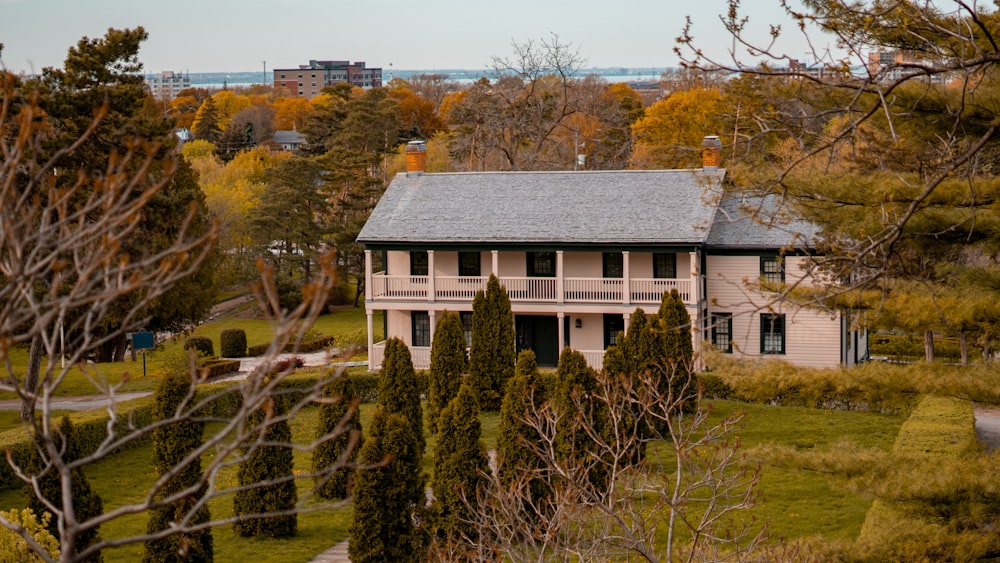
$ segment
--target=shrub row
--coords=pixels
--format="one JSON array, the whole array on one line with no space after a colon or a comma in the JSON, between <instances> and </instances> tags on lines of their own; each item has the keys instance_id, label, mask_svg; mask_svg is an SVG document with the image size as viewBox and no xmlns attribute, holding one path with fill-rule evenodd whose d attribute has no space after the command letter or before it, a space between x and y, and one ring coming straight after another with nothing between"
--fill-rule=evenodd
<instances>
[{"instance_id":1,"label":"shrub row","mask_svg":"<svg viewBox=\"0 0 1000 563\"><path fill-rule=\"evenodd\" d=\"M778 360L767 360L756 362L739 362L721 357L710 357L711 371L698 375L706 398L730 399L756 403L879 412L906 412L912 409L920 396L926 394L948 395L979 402L1000 404L1000 371L989 365L979 365L962 368L937 364L892 365L881 363L872 363L850 369L840 368L821 369L796 367Z\"/></svg>"},{"instance_id":2,"label":"shrub row","mask_svg":"<svg viewBox=\"0 0 1000 563\"><path fill-rule=\"evenodd\" d=\"M109 418L105 409L70 414L72 419L82 455L91 455L106 438ZM202 396L228 389L232 391L220 394L200 412L203 416L217 418L231 418L238 413L243 398L236 385L229 384L218 384L201 387L198 394ZM141 428L149 425L153 418L154 398L149 396L118 404L118 429ZM14 464L23 468L35 451L22 426L0 432L0 451L9 451ZM316 383L317 375L313 373L291 375L282 381L277 394L289 401L301 400L302 395ZM0 490L20 488L23 484L14 474L8 463L0 462ZM130 442L121 449L129 449L145 443L145 439Z\"/></svg>"},{"instance_id":3,"label":"shrub row","mask_svg":"<svg viewBox=\"0 0 1000 563\"><path fill-rule=\"evenodd\" d=\"M204 361L200 369L207 371L206 376L210 378L232 373L239 371L241 363L239 360L227 359L215 359Z\"/></svg>"},{"instance_id":4,"label":"shrub row","mask_svg":"<svg viewBox=\"0 0 1000 563\"><path fill-rule=\"evenodd\" d=\"M205 357L211 357L215 356L213 342L209 337L201 336L192 336L185 341L184 350L194 349L201 353Z\"/></svg>"},{"instance_id":5,"label":"shrub row","mask_svg":"<svg viewBox=\"0 0 1000 563\"><path fill-rule=\"evenodd\" d=\"M305 341L300 344L297 351L292 343L287 344L281 352L288 353L298 352L301 353L309 353L325 349L334 344L334 337L330 336L321 337ZM246 355L252 357L257 357L263 355L268 351L270 344L258 344L247 347Z\"/></svg>"},{"instance_id":6,"label":"shrub row","mask_svg":"<svg viewBox=\"0 0 1000 563\"><path fill-rule=\"evenodd\" d=\"M232 358L240 358L246 356L247 346L247 339L245 330L241 329L224 329L220 335L220 352L223 357Z\"/></svg>"},{"instance_id":7,"label":"shrub row","mask_svg":"<svg viewBox=\"0 0 1000 563\"><path fill-rule=\"evenodd\" d=\"M893 453L942 455L952 457L975 451L978 447L973 406L970 401L955 398L928 395L922 398L910 416L901 427L893 448Z\"/></svg>"}]
</instances>

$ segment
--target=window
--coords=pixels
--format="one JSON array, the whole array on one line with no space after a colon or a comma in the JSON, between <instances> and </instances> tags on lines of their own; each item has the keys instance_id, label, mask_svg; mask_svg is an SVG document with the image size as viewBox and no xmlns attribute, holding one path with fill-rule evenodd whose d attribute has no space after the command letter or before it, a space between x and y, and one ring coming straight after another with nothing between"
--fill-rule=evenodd
<instances>
[{"instance_id":1,"label":"window","mask_svg":"<svg viewBox=\"0 0 1000 563\"><path fill-rule=\"evenodd\" d=\"M713 313L711 319L711 339L714 346L718 350L728 353L732 353L732 313Z\"/></svg>"},{"instance_id":2,"label":"window","mask_svg":"<svg viewBox=\"0 0 1000 563\"><path fill-rule=\"evenodd\" d=\"M785 282L785 276L784 263L782 258L777 256L762 256L760 259L760 274L763 282L778 284Z\"/></svg>"},{"instance_id":3,"label":"window","mask_svg":"<svg viewBox=\"0 0 1000 563\"><path fill-rule=\"evenodd\" d=\"M467 347L471 347L472 343L472 319L473 313L469 311L464 311L459 313L463 328Z\"/></svg>"},{"instance_id":4,"label":"window","mask_svg":"<svg viewBox=\"0 0 1000 563\"><path fill-rule=\"evenodd\" d=\"M417 347L428 347L431 345L430 320L428 312L424 311L411 311L412 333L412 346Z\"/></svg>"},{"instance_id":5,"label":"window","mask_svg":"<svg viewBox=\"0 0 1000 563\"><path fill-rule=\"evenodd\" d=\"M458 252L459 270L459 276L481 276L481 256L479 252Z\"/></svg>"},{"instance_id":6,"label":"window","mask_svg":"<svg viewBox=\"0 0 1000 563\"><path fill-rule=\"evenodd\" d=\"M605 349L610 346L618 344L617 340L618 334L625 331L624 320L624 316L619 314L603 314L604 332L604 345Z\"/></svg>"},{"instance_id":7,"label":"window","mask_svg":"<svg viewBox=\"0 0 1000 563\"><path fill-rule=\"evenodd\" d=\"M785 354L785 316L780 314L760 314L761 330L761 354Z\"/></svg>"},{"instance_id":8,"label":"window","mask_svg":"<svg viewBox=\"0 0 1000 563\"><path fill-rule=\"evenodd\" d=\"M602 270L604 278L623 278L623 257L622 253L606 252L603 255L603 268Z\"/></svg>"},{"instance_id":9,"label":"window","mask_svg":"<svg viewBox=\"0 0 1000 563\"><path fill-rule=\"evenodd\" d=\"M410 276L427 276L429 270L428 253L425 251L410 251Z\"/></svg>"},{"instance_id":10,"label":"window","mask_svg":"<svg viewBox=\"0 0 1000 563\"><path fill-rule=\"evenodd\" d=\"M677 277L677 271L676 254L672 253L653 253L653 277L659 279L673 279Z\"/></svg>"},{"instance_id":11,"label":"window","mask_svg":"<svg viewBox=\"0 0 1000 563\"><path fill-rule=\"evenodd\" d=\"M526 252L527 266L527 275L530 277L555 277L555 252Z\"/></svg>"}]
</instances>

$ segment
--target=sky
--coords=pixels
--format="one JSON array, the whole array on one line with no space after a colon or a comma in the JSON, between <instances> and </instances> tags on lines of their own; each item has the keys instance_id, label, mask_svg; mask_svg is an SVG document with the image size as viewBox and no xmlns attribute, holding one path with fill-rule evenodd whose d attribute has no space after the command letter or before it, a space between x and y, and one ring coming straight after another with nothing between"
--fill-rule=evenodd
<instances>
[{"instance_id":1,"label":"sky","mask_svg":"<svg viewBox=\"0 0 1000 563\"><path fill-rule=\"evenodd\" d=\"M185 72L231 72L298 67L311 59L365 61L369 67L406 70L480 69L488 67L493 56L511 56L513 43L557 39L576 48L588 67L673 67L679 63L672 49L688 15L692 18L699 47L709 54L724 56L731 44L717 17L728 9L726 0L633 0L619 4L611 0L507 0L500 2L469 0L0 0L0 42L5 45L0 60L8 71L34 73L47 66L61 66L68 48L84 37L101 37L107 29L143 26L150 36L141 48L139 57L147 74L169 70ZM769 24L784 22L778 0L744 0L752 27L759 37L766 37ZM807 59L804 41L788 41L784 51L797 58ZM796 32L785 20L785 27L792 35Z\"/></svg>"}]
</instances>

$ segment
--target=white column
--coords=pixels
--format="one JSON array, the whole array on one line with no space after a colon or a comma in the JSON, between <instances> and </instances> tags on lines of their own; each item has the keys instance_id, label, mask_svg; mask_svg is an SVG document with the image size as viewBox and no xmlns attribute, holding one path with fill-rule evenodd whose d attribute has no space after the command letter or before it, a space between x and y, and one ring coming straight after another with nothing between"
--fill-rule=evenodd
<instances>
[{"instance_id":1,"label":"white column","mask_svg":"<svg viewBox=\"0 0 1000 563\"><path fill-rule=\"evenodd\" d=\"M556 293L557 303L562 304L564 301L564 282L563 251L557 249L556 254ZM560 334L562 331L562 326L560 323ZM562 346L560 343L560 350Z\"/></svg>"},{"instance_id":2,"label":"white column","mask_svg":"<svg viewBox=\"0 0 1000 563\"><path fill-rule=\"evenodd\" d=\"M698 251L690 251L690 281L691 285L690 298L692 302L697 306L700 302L700 286L699 279L700 275L699 268Z\"/></svg>"},{"instance_id":3,"label":"white column","mask_svg":"<svg viewBox=\"0 0 1000 563\"><path fill-rule=\"evenodd\" d=\"M436 320L436 311L430 310L428 313L430 328L430 340L432 344L433 342L435 332Z\"/></svg>"},{"instance_id":4,"label":"white column","mask_svg":"<svg viewBox=\"0 0 1000 563\"><path fill-rule=\"evenodd\" d=\"M562 351L562 350L565 345L565 337L564 322L565 314L562 310L557 312L558 336L558 351L560 356Z\"/></svg>"},{"instance_id":5,"label":"white column","mask_svg":"<svg viewBox=\"0 0 1000 563\"><path fill-rule=\"evenodd\" d=\"M435 292L435 279L436 275L435 268L435 253L432 249L427 251L428 257L428 283L427 287L428 291L428 302L434 302L436 293Z\"/></svg>"},{"instance_id":6,"label":"white column","mask_svg":"<svg viewBox=\"0 0 1000 563\"><path fill-rule=\"evenodd\" d=\"M365 284L366 302L370 300L370 296L373 296L372 283L373 274L372 251L365 249Z\"/></svg>"},{"instance_id":7,"label":"white column","mask_svg":"<svg viewBox=\"0 0 1000 563\"><path fill-rule=\"evenodd\" d=\"M373 358L374 344L373 321L373 310L366 310L367 324L367 347L369 359ZM369 371L372 371L372 367L369 363Z\"/></svg>"},{"instance_id":8,"label":"white column","mask_svg":"<svg viewBox=\"0 0 1000 563\"><path fill-rule=\"evenodd\" d=\"M626 305L630 304L630 255L629 251L622 251L623 259L623 282L622 286L623 288L622 303Z\"/></svg>"},{"instance_id":9,"label":"white column","mask_svg":"<svg viewBox=\"0 0 1000 563\"><path fill-rule=\"evenodd\" d=\"M627 312L623 314L624 324L624 331L627 335L627 333L629 329L631 313Z\"/></svg>"},{"instance_id":10,"label":"white column","mask_svg":"<svg viewBox=\"0 0 1000 563\"><path fill-rule=\"evenodd\" d=\"M492 250L491 252L492 258L491 273L499 278L499 263L498 250Z\"/></svg>"}]
</instances>

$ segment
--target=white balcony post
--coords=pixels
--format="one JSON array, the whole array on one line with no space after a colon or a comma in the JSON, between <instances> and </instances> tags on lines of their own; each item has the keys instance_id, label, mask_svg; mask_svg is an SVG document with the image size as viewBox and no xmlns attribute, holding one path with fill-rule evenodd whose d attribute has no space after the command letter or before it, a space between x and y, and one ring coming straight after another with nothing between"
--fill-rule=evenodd
<instances>
[{"instance_id":1,"label":"white balcony post","mask_svg":"<svg viewBox=\"0 0 1000 563\"><path fill-rule=\"evenodd\" d=\"M624 328L623 332L627 333L629 329L631 313L627 312L623 314Z\"/></svg>"},{"instance_id":2,"label":"white balcony post","mask_svg":"<svg viewBox=\"0 0 1000 563\"><path fill-rule=\"evenodd\" d=\"M369 361L373 358L374 348L373 318L373 310L366 310L367 324L367 346ZM371 370L372 365L369 365L369 369Z\"/></svg>"},{"instance_id":3,"label":"white balcony post","mask_svg":"<svg viewBox=\"0 0 1000 563\"><path fill-rule=\"evenodd\" d=\"M369 301L368 296L373 295L372 283L373 271L372 254L371 250L365 249L365 283L366 301Z\"/></svg>"},{"instance_id":4,"label":"white balcony post","mask_svg":"<svg viewBox=\"0 0 1000 563\"><path fill-rule=\"evenodd\" d=\"M436 311L431 310L428 312L429 322L430 340L432 344L435 334L436 318Z\"/></svg>"},{"instance_id":5,"label":"white balcony post","mask_svg":"<svg viewBox=\"0 0 1000 563\"><path fill-rule=\"evenodd\" d=\"M623 286L622 303L627 306L630 302L631 289L630 284L630 255L629 251L622 251L623 259L623 281L622 288Z\"/></svg>"},{"instance_id":6,"label":"white balcony post","mask_svg":"<svg viewBox=\"0 0 1000 563\"><path fill-rule=\"evenodd\" d=\"M429 302L434 302L435 298L435 261L434 259L435 253L432 249L427 251L428 257L428 280L427 289L428 293L427 298Z\"/></svg>"},{"instance_id":7,"label":"white balcony post","mask_svg":"<svg viewBox=\"0 0 1000 563\"><path fill-rule=\"evenodd\" d=\"M699 255L697 251L690 251L690 284L691 282L690 296L691 302L697 305L700 301L699 289L699 262L698 257Z\"/></svg>"},{"instance_id":8,"label":"white balcony post","mask_svg":"<svg viewBox=\"0 0 1000 563\"><path fill-rule=\"evenodd\" d=\"M558 336L558 350L560 356L562 350L565 345L565 332L564 321L565 313L561 310L557 312Z\"/></svg>"},{"instance_id":9,"label":"white balcony post","mask_svg":"<svg viewBox=\"0 0 1000 563\"><path fill-rule=\"evenodd\" d=\"M499 277L499 265L498 250L491 250L491 256L492 260L491 271L492 275Z\"/></svg>"},{"instance_id":10,"label":"white balcony post","mask_svg":"<svg viewBox=\"0 0 1000 563\"><path fill-rule=\"evenodd\" d=\"M557 303L562 304L564 301L564 286L563 255L563 251L557 249L556 254L556 297ZM562 332L561 323L560 325L560 333Z\"/></svg>"}]
</instances>

